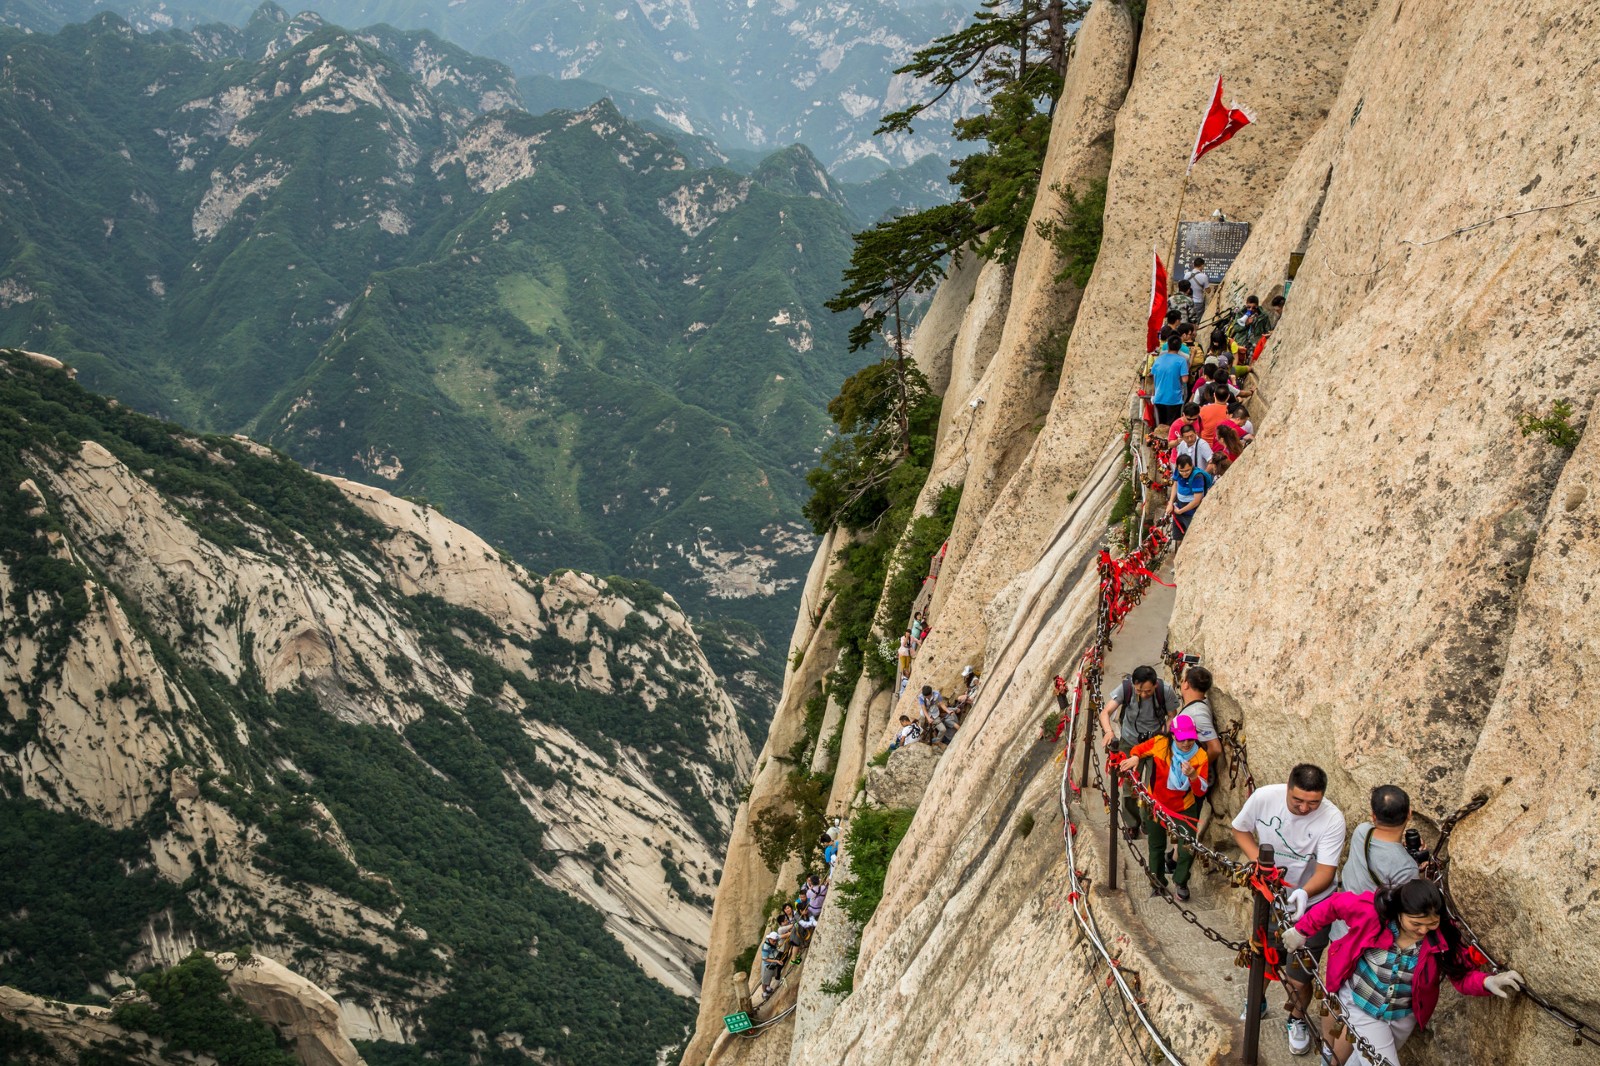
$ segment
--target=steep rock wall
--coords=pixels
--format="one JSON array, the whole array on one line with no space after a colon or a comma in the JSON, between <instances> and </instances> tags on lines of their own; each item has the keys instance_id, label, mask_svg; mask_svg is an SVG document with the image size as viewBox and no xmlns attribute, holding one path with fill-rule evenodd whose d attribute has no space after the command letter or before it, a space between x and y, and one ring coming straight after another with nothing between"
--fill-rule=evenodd
<instances>
[{"instance_id":1,"label":"steep rock wall","mask_svg":"<svg viewBox=\"0 0 1600 1066\"><path fill-rule=\"evenodd\" d=\"M1595 4L1380 3L1327 120L1301 153L1224 285L1232 293L1273 291L1293 251L1306 251L1265 364L1260 441L1228 475L1179 560L1174 638L1213 666L1227 705L1241 709L1258 778L1278 778L1296 761L1316 760L1332 773L1331 796L1357 816L1371 786L1394 781L1409 790L1424 821L1436 823L1478 792L1491 798L1454 836L1452 886L1487 944L1541 988L1565 990L1560 1006L1593 1017L1598 997L1575 975L1600 973L1593 806L1569 803L1564 782L1592 782L1600 768L1588 691L1600 675L1593 649L1598 626L1581 605L1592 590L1597 539L1593 433L1571 451L1519 432L1518 415L1548 415L1557 399L1572 402L1574 425L1587 425L1600 382L1595 311L1597 204L1560 205L1595 194L1600 173L1600 121L1555 102L1552 85L1600 87L1591 47L1600 18ZM1561 1060L1561 1031L1523 1002L1510 1012L1467 1009L1441 1019L1439 1042L1514 1064ZM1229 559L1227 581L1209 580L1219 558Z\"/></svg>"},{"instance_id":2,"label":"steep rock wall","mask_svg":"<svg viewBox=\"0 0 1600 1066\"><path fill-rule=\"evenodd\" d=\"M928 796L891 866L883 903L863 933L853 995L815 1003L824 973L804 974L790 1063L1129 1061L1098 1001L1105 972L1090 965L1066 907L1054 769L1040 767L1036 725L1049 708L1049 677L1070 664L1087 639L1096 588L1091 562L1116 485L1116 434L1143 331L1151 244L1167 247L1183 168L1212 78L1194 71L1195 56L1228 55L1228 95L1253 107L1258 122L1196 168L1184 217L1205 218L1215 209L1256 223L1250 243L1221 288L1224 300L1278 292L1292 251L1307 254L1263 369L1256 444L1224 482L1180 555L1172 638L1217 671L1221 713L1243 720L1258 781L1314 756L1332 772L1334 801L1358 816L1369 786L1393 779L1412 790L1425 829L1479 791L1490 798L1455 834L1452 887L1489 947L1580 1018L1600 1014L1589 985L1597 972L1591 804L1567 798L1599 773L1595 715L1583 697L1600 669L1589 602L1600 545L1592 433L1570 453L1519 433L1515 418L1570 399L1581 430L1600 382L1595 357L1596 120L1556 101L1564 86L1600 87L1590 47L1599 10L1593 5L1360 2L1263 14L1251 5L1151 5L1116 126L1104 241L1068 343L1061 387L1030 451L1011 469L1017 422L966 405L1028 388L1020 363L963 338L994 337L996 308L981 274L952 351L934 486L963 479L966 493L934 600L934 634L914 666L912 684L945 679L966 660L984 664L985 695L929 782ZM1189 960L1165 956L1129 896L1096 902L1124 971L1140 973L1147 1009L1185 1063L1221 1062L1235 1043L1227 986L1197 987ZM1411 1063L1576 1061L1562 1030L1527 1002L1463 1004L1447 993L1433 1035L1406 1050ZM1000 337L1023 328L1024 293L1046 288L1035 266L1012 275ZM721 1047L716 1062L776 1062L789 1034ZM881 750L891 707L875 715L859 692L844 721L870 720L861 751ZM1108 21L1103 0L1084 23L1076 63ZM1104 877L1102 849L1080 837L1080 861L1093 881ZM830 905L819 937L846 933ZM831 945L812 952L831 971L841 958Z\"/></svg>"},{"instance_id":3,"label":"steep rock wall","mask_svg":"<svg viewBox=\"0 0 1600 1066\"><path fill-rule=\"evenodd\" d=\"M1103 238L1097 265L1077 308L1056 394L1043 428L1014 474L1002 464L990 471L974 464L974 472L1001 480L986 491L966 490L984 505L963 509L950 539L962 562L953 578L943 580L935 604L988 605L1031 560L1075 493L1126 408L1130 364L1143 349L1152 246L1166 258L1188 155L1212 85L1210 74L1196 71L1196 57L1248 52L1249 61L1228 67L1228 94L1253 106L1259 123L1197 166L1189 183L1185 215L1202 219L1218 208L1232 218L1256 219L1302 145L1325 115L1371 6L1366 0L1293 7L1263 19L1258 5L1231 0L1211 5L1180 3L1152 5L1147 12L1124 98L1111 75L1120 71L1110 56L1092 64L1105 70L1094 90L1085 92L1071 129L1115 122ZM929 666L943 672L980 658L1008 616L1010 604L1002 595L997 609L980 618L969 609L960 633L944 632L930 647ZM1091 55L1088 34L1112 3L1096 3L1081 32L1077 61ZM1113 55L1127 56L1116 43L1106 42ZM1067 177L1050 173L1042 186Z\"/></svg>"}]
</instances>

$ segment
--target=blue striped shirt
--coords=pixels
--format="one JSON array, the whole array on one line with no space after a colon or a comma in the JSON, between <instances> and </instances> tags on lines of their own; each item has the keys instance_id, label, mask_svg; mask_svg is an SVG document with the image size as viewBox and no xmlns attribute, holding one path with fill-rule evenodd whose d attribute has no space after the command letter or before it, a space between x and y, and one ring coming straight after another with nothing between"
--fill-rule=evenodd
<instances>
[{"instance_id":1,"label":"blue striped shirt","mask_svg":"<svg viewBox=\"0 0 1600 1066\"><path fill-rule=\"evenodd\" d=\"M1353 1001L1362 1011L1378 1020L1392 1021L1412 1014L1412 983L1419 955L1420 942L1405 950L1397 950L1392 943L1389 948L1375 947L1364 950L1348 982ZM1396 923L1391 922L1388 927L1392 937L1398 939L1399 931Z\"/></svg>"}]
</instances>

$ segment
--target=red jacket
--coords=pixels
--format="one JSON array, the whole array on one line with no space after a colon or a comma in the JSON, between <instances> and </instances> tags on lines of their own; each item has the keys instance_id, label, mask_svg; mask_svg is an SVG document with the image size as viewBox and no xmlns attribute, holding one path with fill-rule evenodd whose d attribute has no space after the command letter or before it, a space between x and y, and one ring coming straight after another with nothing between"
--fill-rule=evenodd
<instances>
[{"instance_id":1,"label":"red jacket","mask_svg":"<svg viewBox=\"0 0 1600 1066\"><path fill-rule=\"evenodd\" d=\"M1386 948L1393 944L1393 935L1386 926L1380 925L1371 893L1338 892L1313 906L1294 927L1309 937L1339 919L1347 923L1350 929L1345 936L1330 943L1328 951L1327 987L1335 993L1354 972L1363 952L1371 947ZM1436 959L1446 946L1442 936L1435 931L1424 938L1420 945L1412 986L1412 1007L1419 1029L1426 1027L1437 1002L1441 974ZM1484 988L1485 972L1475 970L1452 982L1463 995L1484 996L1491 994Z\"/></svg>"}]
</instances>

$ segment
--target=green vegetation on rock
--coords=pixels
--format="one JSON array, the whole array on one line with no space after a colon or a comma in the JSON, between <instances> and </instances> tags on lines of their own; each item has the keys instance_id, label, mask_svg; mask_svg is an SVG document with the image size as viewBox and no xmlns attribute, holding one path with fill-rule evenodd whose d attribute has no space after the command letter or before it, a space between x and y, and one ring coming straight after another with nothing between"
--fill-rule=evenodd
<instances>
[{"instance_id":1,"label":"green vegetation on rock","mask_svg":"<svg viewBox=\"0 0 1600 1066\"><path fill-rule=\"evenodd\" d=\"M112 1013L112 1021L127 1029L163 1038L168 1048L212 1057L220 1066L296 1066L297 1059L286 1050L270 1026L252 1015L241 999L231 992L221 971L211 959L197 952L169 969L153 971L138 978L138 989L146 997L119 1005Z\"/></svg>"},{"instance_id":2,"label":"green vegetation on rock","mask_svg":"<svg viewBox=\"0 0 1600 1066\"><path fill-rule=\"evenodd\" d=\"M842 910L857 932L875 913L882 900L890 859L909 829L916 810L906 808L869 808L858 809L846 830L845 845L849 855L851 877L834 883L832 891L837 894ZM824 985L824 990L835 995L848 995L853 989L853 978L859 950L859 936L857 936L847 957L845 966L839 978Z\"/></svg>"}]
</instances>

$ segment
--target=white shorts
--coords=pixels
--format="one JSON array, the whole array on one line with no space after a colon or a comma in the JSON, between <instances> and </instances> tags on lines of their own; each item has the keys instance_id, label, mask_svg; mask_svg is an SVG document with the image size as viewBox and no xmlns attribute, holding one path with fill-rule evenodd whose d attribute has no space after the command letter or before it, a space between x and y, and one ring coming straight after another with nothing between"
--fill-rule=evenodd
<instances>
[{"instance_id":1,"label":"white shorts","mask_svg":"<svg viewBox=\"0 0 1600 1066\"><path fill-rule=\"evenodd\" d=\"M1414 1013L1389 1022L1374 1018L1356 1005L1347 986L1342 986L1338 994L1339 1002L1354 1031L1366 1041L1393 1066L1400 1066L1399 1050L1415 1029L1416 1021ZM1380 1066L1375 1063L1370 1063L1358 1047L1345 1066Z\"/></svg>"}]
</instances>

